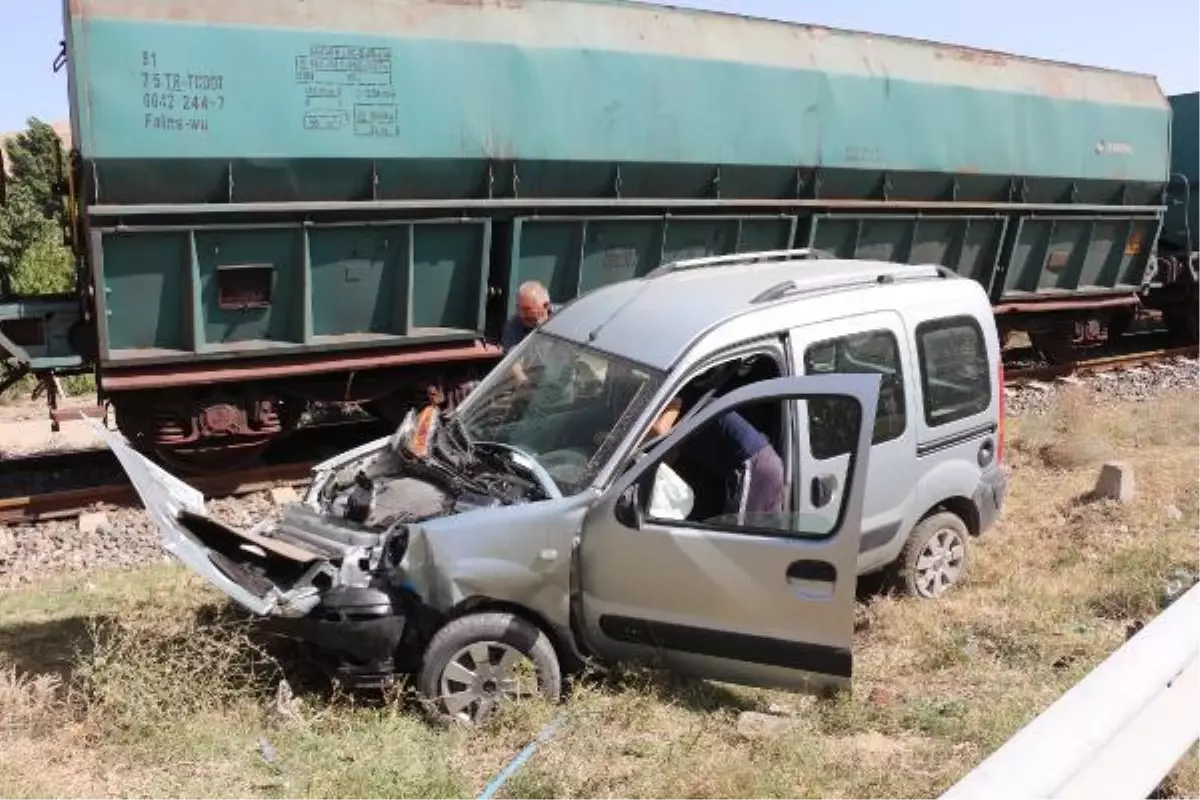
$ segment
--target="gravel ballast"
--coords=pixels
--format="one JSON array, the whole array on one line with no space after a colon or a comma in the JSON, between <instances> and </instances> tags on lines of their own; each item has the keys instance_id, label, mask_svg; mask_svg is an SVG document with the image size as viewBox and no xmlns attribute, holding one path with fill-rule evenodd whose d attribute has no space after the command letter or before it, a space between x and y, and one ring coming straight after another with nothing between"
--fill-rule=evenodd
<instances>
[{"instance_id":1,"label":"gravel ballast","mask_svg":"<svg viewBox=\"0 0 1200 800\"><path fill-rule=\"evenodd\" d=\"M1196 390L1200 385L1200 363L1197 359L1177 357L1168 360L1079 376L1071 376L1043 381L1030 381L1008 387L1006 394L1006 409L1009 416L1039 415L1052 408L1059 394L1069 389L1086 391L1097 406L1108 406L1128 402L1140 402L1151 400L1163 392L1178 390Z\"/></svg>"},{"instance_id":2,"label":"gravel ballast","mask_svg":"<svg viewBox=\"0 0 1200 800\"><path fill-rule=\"evenodd\" d=\"M94 530L82 530L78 519L53 520L32 524L0 526L0 590L29 584L48 576L87 572L102 569L130 569L172 560L161 547L158 532L142 508L107 506L93 510L104 514L104 523ZM278 510L271 501L268 493L262 492L239 497L223 498L207 501L207 508L221 521L239 528L248 529L269 515L278 515Z\"/></svg>"}]
</instances>

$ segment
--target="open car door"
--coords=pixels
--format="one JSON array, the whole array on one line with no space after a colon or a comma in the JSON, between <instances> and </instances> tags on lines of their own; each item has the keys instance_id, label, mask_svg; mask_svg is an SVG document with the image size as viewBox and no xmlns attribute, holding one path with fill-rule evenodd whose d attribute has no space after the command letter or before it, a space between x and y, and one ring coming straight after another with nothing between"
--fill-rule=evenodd
<instances>
[{"instance_id":1,"label":"open car door","mask_svg":"<svg viewBox=\"0 0 1200 800\"><path fill-rule=\"evenodd\" d=\"M577 554L578 595L576 601L589 647L607 660L649 659L686 674L744 684L795 689L819 689L847 683L851 675L851 649L861 519L872 429L878 392L878 375L842 375L787 377L751 384L731 392L681 424L622 473L585 519ZM850 455L836 515L809 516L800 513L799 493L807 476L797 475L785 495L782 512L750 513L737 509L706 519L658 519L651 514L649 500L660 466L687 452L688 440L722 417L762 404L780 404L793 415L802 399L845 404L837 419L856 428L849 439L857 444ZM779 457L789 463L797 449L789 441ZM720 488L693 486L695 494Z\"/></svg>"}]
</instances>

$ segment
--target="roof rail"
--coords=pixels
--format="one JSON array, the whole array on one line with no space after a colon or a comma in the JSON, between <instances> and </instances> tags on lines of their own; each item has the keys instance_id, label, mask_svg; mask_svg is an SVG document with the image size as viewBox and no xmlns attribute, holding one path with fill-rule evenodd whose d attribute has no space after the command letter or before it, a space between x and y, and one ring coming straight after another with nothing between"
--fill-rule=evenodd
<instances>
[{"instance_id":1,"label":"roof rail","mask_svg":"<svg viewBox=\"0 0 1200 800\"><path fill-rule=\"evenodd\" d=\"M751 252L689 259L665 263L646 274L647 279L683 270L713 267L733 266L806 259L833 259L834 255L826 251L813 248Z\"/></svg>"},{"instance_id":2,"label":"roof rail","mask_svg":"<svg viewBox=\"0 0 1200 800\"><path fill-rule=\"evenodd\" d=\"M940 265L904 265L902 269L897 271L882 271L871 275L841 276L835 273L799 282L793 279L786 279L762 291L749 301L754 305L772 302L800 294L872 285L887 285L902 281L936 278L960 277L955 273Z\"/></svg>"}]
</instances>

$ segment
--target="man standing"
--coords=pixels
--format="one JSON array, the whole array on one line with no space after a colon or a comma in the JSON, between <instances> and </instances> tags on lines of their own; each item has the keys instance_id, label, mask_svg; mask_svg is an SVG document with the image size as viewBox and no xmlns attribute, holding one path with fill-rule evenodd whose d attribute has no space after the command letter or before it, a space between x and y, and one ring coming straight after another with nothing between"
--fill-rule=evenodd
<instances>
[{"instance_id":1,"label":"man standing","mask_svg":"<svg viewBox=\"0 0 1200 800\"><path fill-rule=\"evenodd\" d=\"M522 341L535 328L549 318L555 309L551 303L548 292L543 284L535 280L524 282L518 289L516 300L517 312L506 321L501 332L500 343L502 348L506 353Z\"/></svg>"}]
</instances>

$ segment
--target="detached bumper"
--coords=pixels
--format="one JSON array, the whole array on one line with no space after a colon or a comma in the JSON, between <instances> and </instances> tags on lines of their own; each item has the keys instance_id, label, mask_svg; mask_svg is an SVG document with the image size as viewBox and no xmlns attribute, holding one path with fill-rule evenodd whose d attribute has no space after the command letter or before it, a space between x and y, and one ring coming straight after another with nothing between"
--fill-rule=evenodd
<instances>
[{"instance_id":1,"label":"detached bumper","mask_svg":"<svg viewBox=\"0 0 1200 800\"><path fill-rule=\"evenodd\" d=\"M979 514L980 534L992 528L1001 515L1008 493L1010 478L1008 471L1002 466L997 466L986 471L982 476L973 499Z\"/></svg>"}]
</instances>

